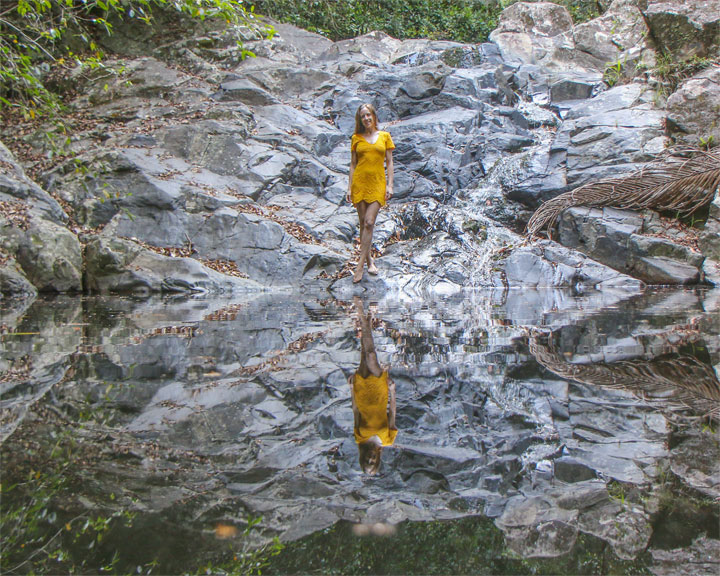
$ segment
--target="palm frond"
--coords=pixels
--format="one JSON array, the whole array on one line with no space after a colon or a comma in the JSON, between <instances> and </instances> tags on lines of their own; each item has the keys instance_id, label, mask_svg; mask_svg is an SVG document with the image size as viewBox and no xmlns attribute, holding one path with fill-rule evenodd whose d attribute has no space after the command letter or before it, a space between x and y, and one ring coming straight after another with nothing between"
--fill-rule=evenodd
<instances>
[{"instance_id":1,"label":"palm frond","mask_svg":"<svg viewBox=\"0 0 720 576\"><path fill-rule=\"evenodd\" d=\"M528 234L534 235L546 226L551 229L561 212L575 206L602 207L612 207L635 210L650 209L660 212L668 211L675 212L680 216L687 216L712 201L720 185L720 152L708 152L697 150L676 150L673 155L647 165L643 169L623 177L609 178L586 184L547 201L538 208L528 222L526 229ZM680 154L692 153L691 157L682 157Z\"/></svg>"},{"instance_id":2,"label":"palm frond","mask_svg":"<svg viewBox=\"0 0 720 576\"><path fill-rule=\"evenodd\" d=\"M720 383L712 367L691 356L683 354L672 354L651 359L637 358L608 363L604 362L581 364L568 362L555 348L551 337L545 344L537 334L532 334L528 342L530 352L540 364L558 376L586 384L630 391L635 397L661 408L665 412L687 411L699 417L709 417L720 422Z\"/></svg>"}]
</instances>

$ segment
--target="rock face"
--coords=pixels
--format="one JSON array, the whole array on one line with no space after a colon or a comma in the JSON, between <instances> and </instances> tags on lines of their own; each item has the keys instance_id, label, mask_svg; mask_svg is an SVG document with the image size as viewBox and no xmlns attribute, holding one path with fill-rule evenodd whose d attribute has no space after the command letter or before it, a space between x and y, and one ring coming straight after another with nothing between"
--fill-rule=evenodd
<instances>
[{"instance_id":1,"label":"rock face","mask_svg":"<svg viewBox=\"0 0 720 576\"><path fill-rule=\"evenodd\" d=\"M691 146L703 146L720 143L720 66L716 66L699 73L679 86L678 90L669 97L667 104L667 124L668 130L679 142L683 142Z\"/></svg>"},{"instance_id":2,"label":"rock face","mask_svg":"<svg viewBox=\"0 0 720 576\"><path fill-rule=\"evenodd\" d=\"M0 243L0 268L3 277L2 292L16 296L33 295L39 290L49 292L70 292L82 290L82 248L77 236L65 227L68 217L58 203L36 184L30 180L5 146L0 143Z\"/></svg>"},{"instance_id":3,"label":"rock face","mask_svg":"<svg viewBox=\"0 0 720 576\"><path fill-rule=\"evenodd\" d=\"M594 260L652 285L694 285L700 281L704 259L697 249L692 248L693 239L686 230L674 227L673 222L661 219L655 212L640 213L609 209L570 208L562 216L559 226L560 242L564 245L579 250Z\"/></svg>"},{"instance_id":4,"label":"rock face","mask_svg":"<svg viewBox=\"0 0 720 576\"><path fill-rule=\"evenodd\" d=\"M693 56L706 57L717 57L720 53L720 6L712 0L699 0L691 2L681 2L670 0L650 0L644 14L652 35L660 50L674 55L679 59L686 59Z\"/></svg>"},{"instance_id":5,"label":"rock face","mask_svg":"<svg viewBox=\"0 0 720 576\"><path fill-rule=\"evenodd\" d=\"M108 40L121 59L122 75L84 80L73 106L84 111L85 123L72 133L72 160L43 173L36 185L4 146L1 150L0 181L4 292L32 293L18 274L39 291L227 292L262 289L332 290L336 295L357 289L452 293L466 287L561 286L652 283L716 281L712 219L698 246L711 253L688 252L682 238L646 239L648 226L632 229L633 264L606 258L608 244L593 239L615 237L613 220L570 230L572 217L568 215L560 246L521 248L521 232L532 211L549 198L596 179L634 171L676 141L698 144L718 140L717 69L712 67L685 81L663 109L649 84L638 80L623 84L639 62L649 66L654 56L648 37L671 37L660 17L686 22L683 34L710 55L715 48L716 12L651 3L615 0L602 18L574 27L566 9L550 3L515 3L504 11L491 43L475 45L423 40L400 41L378 32L337 43L282 24L273 39L246 44L257 56L243 60L221 30L206 27L148 50L150 40L130 34L126 43ZM375 103L381 124L395 139L395 199L380 213L374 238L383 277L353 288L346 276L358 231L355 210L345 203L350 137L359 103ZM614 74L608 77L608 61L621 62Z\"/></svg>"}]
</instances>

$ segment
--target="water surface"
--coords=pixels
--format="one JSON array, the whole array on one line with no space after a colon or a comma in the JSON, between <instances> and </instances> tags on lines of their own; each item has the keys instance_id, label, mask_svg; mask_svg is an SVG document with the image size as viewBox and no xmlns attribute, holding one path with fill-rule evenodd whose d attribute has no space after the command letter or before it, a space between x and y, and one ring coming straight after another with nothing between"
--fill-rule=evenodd
<instances>
[{"instance_id":1,"label":"water surface","mask_svg":"<svg viewBox=\"0 0 720 576\"><path fill-rule=\"evenodd\" d=\"M203 298L149 299L81 297L42 298L26 309L5 309L0 316L0 389L2 405L3 573L133 571L173 574L223 570L249 574L260 561L264 573L374 574L677 573L678 564L693 562L699 573L718 571L718 416L720 408L720 292L707 290L583 293L528 291L474 292L436 300L355 298L345 301L323 296L257 295L227 300ZM396 437L382 452L379 472L370 476L361 469L350 385L373 364L368 347L375 348L378 367L394 388Z\"/></svg>"}]
</instances>

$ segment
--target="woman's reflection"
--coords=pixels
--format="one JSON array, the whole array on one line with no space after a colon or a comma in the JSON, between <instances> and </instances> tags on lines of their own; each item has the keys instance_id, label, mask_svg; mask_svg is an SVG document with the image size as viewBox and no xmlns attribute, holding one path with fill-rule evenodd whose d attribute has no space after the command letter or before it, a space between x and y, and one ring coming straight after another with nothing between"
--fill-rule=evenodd
<instances>
[{"instance_id":1,"label":"woman's reflection","mask_svg":"<svg viewBox=\"0 0 720 576\"><path fill-rule=\"evenodd\" d=\"M388 372L379 365L372 334L372 313L364 313L362 300L354 298L360 327L361 357L356 373L348 379L350 385L354 418L354 436L358 445L360 466L365 473L373 475L379 471L383 447L393 445L398 432L395 424L396 408L395 383L389 378Z\"/></svg>"}]
</instances>

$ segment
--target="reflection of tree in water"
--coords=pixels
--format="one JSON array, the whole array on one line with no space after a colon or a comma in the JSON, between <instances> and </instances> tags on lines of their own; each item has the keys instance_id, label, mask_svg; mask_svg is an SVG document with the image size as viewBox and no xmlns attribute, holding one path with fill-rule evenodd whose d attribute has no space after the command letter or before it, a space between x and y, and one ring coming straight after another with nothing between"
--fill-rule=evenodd
<instances>
[{"instance_id":1,"label":"reflection of tree in water","mask_svg":"<svg viewBox=\"0 0 720 576\"><path fill-rule=\"evenodd\" d=\"M663 410L672 413L688 411L697 416L720 420L720 383L712 366L687 353L668 353L650 359L642 358L585 364L568 362L555 346L554 335L533 331L529 337L529 350L540 364L558 376L582 383L627 390L643 400L662 405Z\"/></svg>"}]
</instances>

